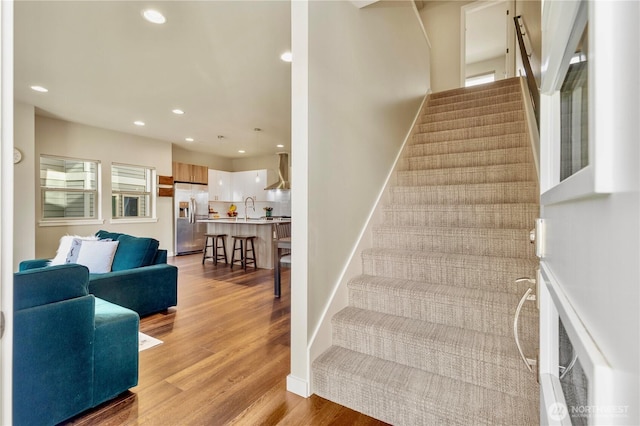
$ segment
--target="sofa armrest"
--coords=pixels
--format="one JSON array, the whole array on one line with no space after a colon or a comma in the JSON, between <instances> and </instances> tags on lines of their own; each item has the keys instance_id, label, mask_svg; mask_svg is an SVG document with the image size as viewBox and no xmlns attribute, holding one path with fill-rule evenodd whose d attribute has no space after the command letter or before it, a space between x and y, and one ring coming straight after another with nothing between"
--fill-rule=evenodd
<instances>
[{"instance_id":1,"label":"sofa armrest","mask_svg":"<svg viewBox=\"0 0 640 426\"><path fill-rule=\"evenodd\" d=\"M34 259L30 260L27 260L20 262L19 267L19 271L24 271L26 270L45 267L49 265L50 259Z\"/></svg>"},{"instance_id":2,"label":"sofa armrest","mask_svg":"<svg viewBox=\"0 0 640 426\"><path fill-rule=\"evenodd\" d=\"M100 298L135 311L141 316L164 310L177 304L177 266L166 264L160 264L126 270L116 271L104 274L91 274L89 285L89 292Z\"/></svg>"}]
</instances>

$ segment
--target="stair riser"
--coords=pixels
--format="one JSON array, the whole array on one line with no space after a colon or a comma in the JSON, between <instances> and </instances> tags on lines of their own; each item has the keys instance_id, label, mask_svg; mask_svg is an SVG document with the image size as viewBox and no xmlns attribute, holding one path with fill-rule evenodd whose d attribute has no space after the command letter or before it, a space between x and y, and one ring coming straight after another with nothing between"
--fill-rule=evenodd
<instances>
[{"instance_id":1,"label":"stair riser","mask_svg":"<svg viewBox=\"0 0 640 426\"><path fill-rule=\"evenodd\" d=\"M516 279L525 276L535 276L535 264L528 267L521 267L517 265L504 264L500 265L488 263L475 265L471 264L466 265L452 264L443 259L441 263L435 260L425 262L420 259L386 257L380 258L363 253L363 273L369 275L428 282L428 283L452 285L461 287L511 293L520 293L518 289L513 285Z\"/></svg>"},{"instance_id":2,"label":"stair riser","mask_svg":"<svg viewBox=\"0 0 640 426\"><path fill-rule=\"evenodd\" d=\"M474 117L461 118L447 121L439 121L431 123L419 124L416 129L417 133L434 132L483 126L490 126L521 121L525 120L524 112L520 110L521 111L514 111L485 115Z\"/></svg>"},{"instance_id":3,"label":"stair riser","mask_svg":"<svg viewBox=\"0 0 640 426\"><path fill-rule=\"evenodd\" d=\"M519 258L530 258L535 255L534 247L529 241L529 231L525 230L514 232L513 239L505 237L479 236L424 235L404 232L393 231L389 229L374 231L374 247L383 248L391 248L429 252L462 254L484 256L495 256Z\"/></svg>"},{"instance_id":4,"label":"stair riser","mask_svg":"<svg viewBox=\"0 0 640 426\"><path fill-rule=\"evenodd\" d=\"M415 294L399 293L389 289L378 289L372 290L365 286L349 284L349 294L350 306L382 313L456 327L513 338L513 318L520 294L512 293L514 301L511 306L496 306L480 301L461 298L436 296L427 294L418 299ZM523 308L519 322L520 337L522 342L529 342L530 345L537 341L538 335L538 326L537 313L531 304L527 304ZM517 289L523 293L524 288Z\"/></svg>"},{"instance_id":5,"label":"stair riser","mask_svg":"<svg viewBox=\"0 0 640 426\"><path fill-rule=\"evenodd\" d=\"M468 108L458 108L447 111L435 112L435 108L426 108L423 115L420 118L418 124L426 124L468 118L476 117L494 114L507 113L522 109L522 105L521 100L517 99L512 102L503 102L492 105L485 105Z\"/></svg>"},{"instance_id":6,"label":"stair riser","mask_svg":"<svg viewBox=\"0 0 640 426\"><path fill-rule=\"evenodd\" d=\"M429 97L428 102L428 107L462 102L466 102L474 100L483 100L487 106L496 103L492 97L511 94L520 92L520 87L515 85L510 85L508 86L473 92L454 95L441 96L440 94L434 94Z\"/></svg>"},{"instance_id":7,"label":"stair riser","mask_svg":"<svg viewBox=\"0 0 640 426\"><path fill-rule=\"evenodd\" d=\"M508 184L482 185L465 185L446 187L439 186L435 187L426 187L390 188L390 202L396 204L489 204L512 203L536 203L538 199L537 187L535 183L529 182L524 182L520 185Z\"/></svg>"},{"instance_id":8,"label":"stair riser","mask_svg":"<svg viewBox=\"0 0 640 426\"><path fill-rule=\"evenodd\" d=\"M509 359L510 369L499 361L493 353L454 354L439 346L436 342L425 340L416 341L410 336L397 336L387 330L378 330L368 333L356 328L334 323L333 344L373 356L424 370L428 372L449 377L458 380L515 396L530 394L536 394L538 390L534 375L526 370L524 365L514 364L519 359ZM468 357L473 354L473 358Z\"/></svg>"},{"instance_id":9,"label":"stair riser","mask_svg":"<svg viewBox=\"0 0 640 426\"><path fill-rule=\"evenodd\" d=\"M520 93L513 91L515 92L493 96L490 103L485 98L469 100L469 101L454 103L449 103L438 105L427 105L422 116L429 116L446 113L448 112L470 110L489 107L499 107L501 104L517 102L522 106L522 99Z\"/></svg>"},{"instance_id":10,"label":"stair riser","mask_svg":"<svg viewBox=\"0 0 640 426\"><path fill-rule=\"evenodd\" d=\"M424 133L416 132L411 139L411 143L428 143L449 141L458 140L464 140L500 136L508 134L515 134L524 133L526 129L524 121L515 122L462 129L446 130L435 132L428 132Z\"/></svg>"},{"instance_id":11,"label":"stair riser","mask_svg":"<svg viewBox=\"0 0 640 426\"><path fill-rule=\"evenodd\" d=\"M513 134L509 135L465 140L456 140L443 142L421 143L407 145L403 154L404 158L438 155L453 154L469 152L477 152L500 149L504 149L526 147L530 149L530 145L525 134Z\"/></svg>"},{"instance_id":12,"label":"stair riser","mask_svg":"<svg viewBox=\"0 0 640 426\"><path fill-rule=\"evenodd\" d=\"M401 186L449 185L507 182L523 182L534 181L536 178L536 174L529 164L521 164L460 168L455 168L427 170L401 171L397 173L396 185Z\"/></svg>"},{"instance_id":13,"label":"stair riser","mask_svg":"<svg viewBox=\"0 0 640 426\"><path fill-rule=\"evenodd\" d=\"M354 356L342 356L344 348L336 348L329 351L314 361L312 368L314 392L320 396L351 408L388 423L399 426L408 425L513 425L538 424L538 411L537 394L530 399L518 398L478 386L474 386L416 369L410 369L399 364L361 355L350 351ZM488 408L499 405L499 411Z\"/></svg>"},{"instance_id":14,"label":"stair riser","mask_svg":"<svg viewBox=\"0 0 640 426\"><path fill-rule=\"evenodd\" d=\"M499 165L531 162L532 158L532 154L529 147L523 147L519 148L501 149L485 152L472 152L440 155L420 156L405 157L400 160L398 170L403 171L425 170L461 167L473 167Z\"/></svg>"},{"instance_id":15,"label":"stair riser","mask_svg":"<svg viewBox=\"0 0 640 426\"><path fill-rule=\"evenodd\" d=\"M532 228L535 220L539 215L539 208L535 206L524 208L518 206L498 205L494 207L459 206L457 210L411 210L385 210L384 215L384 224L395 226L422 226L445 227L486 228L503 228L507 229L520 228Z\"/></svg>"}]
</instances>

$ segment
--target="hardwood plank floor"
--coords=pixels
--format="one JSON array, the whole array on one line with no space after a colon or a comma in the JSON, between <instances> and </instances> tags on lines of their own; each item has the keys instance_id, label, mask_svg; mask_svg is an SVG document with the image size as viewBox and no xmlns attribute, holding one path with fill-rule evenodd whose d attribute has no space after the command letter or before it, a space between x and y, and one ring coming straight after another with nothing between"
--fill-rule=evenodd
<instances>
[{"instance_id":1,"label":"hardwood plank floor","mask_svg":"<svg viewBox=\"0 0 640 426\"><path fill-rule=\"evenodd\" d=\"M288 268L283 270L281 299L273 298L273 274L271 270L243 271L239 268L232 271L223 265L201 264L201 254L169 258L179 269L179 294L177 307L141 319L140 331L163 341L160 345L140 353L139 385L119 397L69 420L68 425L360 425L385 425L376 420L316 396L304 398L286 391L286 377L290 371L290 277Z\"/></svg>"}]
</instances>

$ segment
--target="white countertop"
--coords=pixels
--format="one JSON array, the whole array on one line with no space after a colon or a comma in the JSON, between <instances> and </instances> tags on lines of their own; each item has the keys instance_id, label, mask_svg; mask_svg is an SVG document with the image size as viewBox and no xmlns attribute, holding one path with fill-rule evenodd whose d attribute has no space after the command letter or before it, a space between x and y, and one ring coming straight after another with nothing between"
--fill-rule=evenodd
<instances>
[{"instance_id":1,"label":"white countertop","mask_svg":"<svg viewBox=\"0 0 640 426\"><path fill-rule=\"evenodd\" d=\"M208 219L203 219L197 220L197 222L206 223L236 224L264 225L272 224L277 223L287 223L291 222L291 219L275 219L269 220L261 218L250 218L246 220L243 218L238 217L236 218L230 218Z\"/></svg>"}]
</instances>

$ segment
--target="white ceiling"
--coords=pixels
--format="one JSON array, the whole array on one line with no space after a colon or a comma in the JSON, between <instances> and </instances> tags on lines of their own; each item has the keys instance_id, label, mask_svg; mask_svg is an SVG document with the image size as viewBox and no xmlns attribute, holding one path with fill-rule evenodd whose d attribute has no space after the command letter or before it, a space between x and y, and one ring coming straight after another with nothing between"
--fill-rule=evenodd
<instances>
[{"instance_id":1,"label":"white ceiling","mask_svg":"<svg viewBox=\"0 0 640 426\"><path fill-rule=\"evenodd\" d=\"M290 4L286 1L166 1L148 2L126 1L21 1L15 3L15 100L36 106L44 114L71 121L176 143L185 149L234 158L267 155L290 150L290 95L290 64L280 60L280 55L290 49ZM151 24L142 18L141 11L149 6L160 11L168 18L164 25ZM48 93L36 93L29 88L38 84L49 89ZM171 113L175 107L187 112L181 116ZM134 126L135 119L145 121L145 127ZM193 137L196 142L185 142L185 137Z\"/></svg>"},{"instance_id":2,"label":"white ceiling","mask_svg":"<svg viewBox=\"0 0 640 426\"><path fill-rule=\"evenodd\" d=\"M466 63L470 64L502 56L506 54L507 27L508 23L506 13L507 2L499 2L495 3L487 3L487 6L467 12L466 17L466 36L465 40L466 56Z\"/></svg>"}]
</instances>

